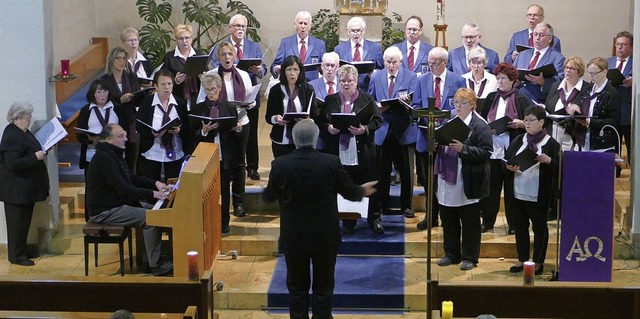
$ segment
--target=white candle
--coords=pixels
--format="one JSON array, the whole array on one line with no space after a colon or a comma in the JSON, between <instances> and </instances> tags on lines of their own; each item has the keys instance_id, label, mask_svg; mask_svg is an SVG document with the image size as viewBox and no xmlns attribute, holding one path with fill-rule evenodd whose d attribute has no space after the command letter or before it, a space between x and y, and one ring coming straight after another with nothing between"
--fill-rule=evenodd
<instances>
[{"instance_id":1,"label":"white candle","mask_svg":"<svg viewBox=\"0 0 640 319\"><path fill-rule=\"evenodd\" d=\"M436 0L437 2L437 24L441 25L445 23L445 0Z\"/></svg>"}]
</instances>

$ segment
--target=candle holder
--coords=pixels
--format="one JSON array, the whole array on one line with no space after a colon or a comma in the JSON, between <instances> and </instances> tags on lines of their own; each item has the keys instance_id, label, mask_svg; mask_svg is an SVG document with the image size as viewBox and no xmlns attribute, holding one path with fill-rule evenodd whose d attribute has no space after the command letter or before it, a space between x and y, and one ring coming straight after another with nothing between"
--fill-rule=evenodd
<instances>
[{"instance_id":1,"label":"candle holder","mask_svg":"<svg viewBox=\"0 0 640 319\"><path fill-rule=\"evenodd\" d=\"M62 75L63 74L58 74L50 77L49 80L51 82L69 82L77 78L78 76L74 74Z\"/></svg>"}]
</instances>

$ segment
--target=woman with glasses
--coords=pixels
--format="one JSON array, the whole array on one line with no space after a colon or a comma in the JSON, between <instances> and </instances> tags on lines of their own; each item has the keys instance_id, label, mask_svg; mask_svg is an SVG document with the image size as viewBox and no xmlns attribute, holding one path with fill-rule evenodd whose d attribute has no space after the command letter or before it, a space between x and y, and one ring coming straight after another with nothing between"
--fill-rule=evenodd
<instances>
[{"instance_id":1,"label":"woman with glasses","mask_svg":"<svg viewBox=\"0 0 640 319\"><path fill-rule=\"evenodd\" d=\"M486 197L489 193L489 181L490 167L489 160L492 150L492 143L491 130L485 121L474 111L476 106L476 96L473 90L466 88L461 88L455 93L453 102L456 113L456 117L463 121L470 129L470 136L465 141L453 140L447 145L438 145L434 169L436 176L437 189L436 194L438 200L440 216L442 223L445 255L436 263L440 266L446 266L454 264L460 264L460 270L470 270L476 267L479 258L481 241L480 222L480 199Z\"/></svg>"},{"instance_id":2,"label":"woman with glasses","mask_svg":"<svg viewBox=\"0 0 640 319\"><path fill-rule=\"evenodd\" d=\"M229 169L229 177L233 182L233 194L234 214L237 218L245 216L244 206L244 202L246 171L246 148L249 137L250 129L249 118L246 110L254 108L257 103L254 101L247 105L237 105L237 116L239 127L236 128L236 134L230 135L231 142L236 145L233 156L235 167ZM244 101L251 93L252 84L250 76L247 72L236 68L233 63L236 61L236 51L232 44L228 42L221 42L218 47L216 53L219 63L218 67L209 72L218 74L222 80L221 89L219 95L219 100L227 102L240 101ZM204 92L202 87L198 100L199 103L204 101Z\"/></svg>"},{"instance_id":3,"label":"woman with glasses","mask_svg":"<svg viewBox=\"0 0 640 319\"><path fill-rule=\"evenodd\" d=\"M326 152L339 156L342 164L354 183L359 184L378 180L377 167L376 147L374 141L375 132L381 126L382 122L379 109L373 97L365 92L358 90L358 71L353 65L342 65L338 71L340 86L340 92L326 97L324 106L320 109L319 122L320 131L325 133ZM372 231L376 234L383 234L384 230L380 220L381 210L378 194L375 193L369 197L368 215L367 220ZM359 125L350 125L345 128L338 128L336 113L354 113ZM343 220L343 232L347 234L352 233L356 225L356 220Z\"/></svg>"},{"instance_id":4,"label":"woman with glasses","mask_svg":"<svg viewBox=\"0 0 640 319\"><path fill-rule=\"evenodd\" d=\"M471 71L462 75L466 82L467 88L474 90L478 99L485 99L490 93L495 92L497 88L496 76L485 70L487 62L487 58L486 51L481 47L479 46L470 50L467 57L467 62L471 69ZM482 109L476 111L481 113Z\"/></svg>"},{"instance_id":5,"label":"woman with glasses","mask_svg":"<svg viewBox=\"0 0 640 319\"><path fill-rule=\"evenodd\" d=\"M518 72L512 64L503 62L499 64L494 68L497 84L497 91L488 95L481 115L489 123L509 118L506 130L498 132L492 128L492 136L493 150L490 161L491 165L490 172L491 179L489 196L481 200L483 222L481 232L486 232L493 229L500 206L500 201L505 175L505 168L503 160L504 154L512 139L524 132L524 111L532 102L516 88L518 80ZM507 234L512 235L515 231L511 218L511 209L510 202L505 198L505 211L508 227ZM505 194L511 190L505 185Z\"/></svg>"},{"instance_id":6,"label":"woman with glasses","mask_svg":"<svg viewBox=\"0 0 640 319\"><path fill-rule=\"evenodd\" d=\"M281 67L282 72L279 73L279 84L274 85L270 90L268 98L265 119L268 124L272 125L270 136L272 143L272 150L274 158L287 154L296 149L291 135L293 127L298 120L304 117L308 117L315 118L316 106L314 88L305 81L305 73L303 64L298 56L292 55L286 58ZM306 116L301 115L288 120L284 117L286 113L306 113Z\"/></svg>"},{"instance_id":7,"label":"woman with glasses","mask_svg":"<svg viewBox=\"0 0 640 319\"><path fill-rule=\"evenodd\" d=\"M154 70L149 57L145 56L145 54L139 51L139 32L134 28L126 28L121 32L120 39L126 52L127 50L128 56L129 70L137 76L140 86L149 87L152 85L151 80L153 76L153 70Z\"/></svg>"},{"instance_id":8,"label":"woman with glasses","mask_svg":"<svg viewBox=\"0 0 640 319\"><path fill-rule=\"evenodd\" d=\"M553 83L551 87L545 103L545 108L548 114L557 115L562 115L573 114L579 111L580 107L578 105L587 98L593 84L582 80L585 73L585 61L580 57L575 56L566 59L564 65L564 79ZM564 119L553 120L545 121L547 131L556 141L560 143L562 150L572 150L574 144L570 132L566 130L568 125L571 121Z\"/></svg>"},{"instance_id":9,"label":"woman with glasses","mask_svg":"<svg viewBox=\"0 0 640 319\"><path fill-rule=\"evenodd\" d=\"M118 124L123 127L128 127L126 120L126 116L122 110L122 106L116 100L114 100L106 80L100 77L92 82L86 95L87 104L82 107L79 112L77 126L79 129L76 136L81 145L79 167L82 169L86 169L96 151L95 148L98 142L98 134L102 131L103 127L110 123Z\"/></svg>"},{"instance_id":10,"label":"woman with glasses","mask_svg":"<svg viewBox=\"0 0 640 319\"><path fill-rule=\"evenodd\" d=\"M176 44L176 48L172 51L167 52L164 57L162 68L167 70L176 75L174 81L173 94L187 102L187 108L189 109L191 105L195 105L200 85L198 76L189 76L185 73L183 73L186 60L190 57L196 55L201 55L207 53L197 51L192 47L193 35L193 29L191 25L178 24L174 29L174 33Z\"/></svg>"},{"instance_id":11,"label":"woman with glasses","mask_svg":"<svg viewBox=\"0 0 640 319\"><path fill-rule=\"evenodd\" d=\"M126 161L131 170L136 170L138 148L139 144L135 127L136 107L140 105L144 95L134 95L135 92L140 90L137 77L130 69L127 62L128 58L128 53L123 47L115 47L109 53L105 70L105 74L102 78L106 81L111 97L122 106L122 111L128 125L123 127L127 133L127 139L125 151Z\"/></svg>"},{"instance_id":12,"label":"woman with glasses","mask_svg":"<svg viewBox=\"0 0 640 319\"><path fill-rule=\"evenodd\" d=\"M521 172L519 165L506 164L507 171L505 185L511 185L513 192L507 194L513 203L513 220L516 231L515 235L518 258L518 262L508 270L512 273L523 272L524 262L531 260L535 262L535 275L543 274L548 241L547 212L556 200L558 189L557 180L560 146L547 132L545 128L546 116L544 109L536 106L531 106L525 110L524 120L526 133L518 136L511 143L504 158L511 159L528 149L538 154L536 158L537 164ZM534 234L533 255L530 255L530 248L529 221L531 221L532 229Z\"/></svg>"}]
</instances>

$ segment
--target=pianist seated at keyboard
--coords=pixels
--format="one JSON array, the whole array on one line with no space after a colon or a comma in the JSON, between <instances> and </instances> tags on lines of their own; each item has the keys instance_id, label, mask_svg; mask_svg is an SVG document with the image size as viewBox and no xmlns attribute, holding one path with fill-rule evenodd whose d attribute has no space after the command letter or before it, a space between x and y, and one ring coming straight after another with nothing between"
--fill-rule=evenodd
<instances>
[{"instance_id":1,"label":"pianist seated at keyboard","mask_svg":"<svg viewBox=\"0 0 640 319\"><path fill-rule=\"evenodd\" d=\"M165 200L171 187L159 181L155 181L135 174L128 168L123 156L127 135L123 128L116 124L109 124L104 127L99 136L99 142L96 146L96 152L86 171L86 205L91 221L96 223L143 228L143 233L146 249L146 253L153 275L158 276L169 275L173 269L172 261L160 261L160 254L162 229L158 227L146 225L146 209L141 206L139 200L153 198Z\"/></svg>"}]
</instances>

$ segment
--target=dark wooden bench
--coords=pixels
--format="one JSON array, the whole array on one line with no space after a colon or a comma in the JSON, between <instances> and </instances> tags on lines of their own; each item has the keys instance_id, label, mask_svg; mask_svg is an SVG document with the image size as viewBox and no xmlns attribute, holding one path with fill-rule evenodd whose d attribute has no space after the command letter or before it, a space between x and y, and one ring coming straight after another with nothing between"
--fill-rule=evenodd
<instances>
[{"instance_id":1,"label":"dark wooden bench","mask_svg":"<svg viewBox=\"0 0 640 319\"><path fill-rule=\"evenodd\" d=\"M49 318L92 319L101 319L108 318L114 313L110 312L72 312L50 311L0 311L0 318L24 319L41 318ZM157 318L168 319L197 319L197 307L190 305L184 313L133 313L136 319L153 319Z\"/></svg>"}]
</instances>

